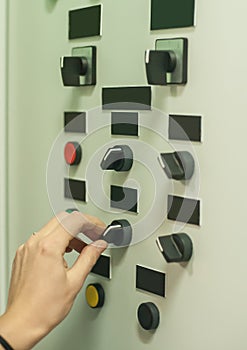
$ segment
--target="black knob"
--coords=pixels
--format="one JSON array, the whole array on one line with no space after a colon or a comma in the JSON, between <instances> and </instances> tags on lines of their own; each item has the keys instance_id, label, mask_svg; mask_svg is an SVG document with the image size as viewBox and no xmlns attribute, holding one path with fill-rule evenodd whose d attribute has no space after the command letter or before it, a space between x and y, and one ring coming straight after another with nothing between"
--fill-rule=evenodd
<instances>
[{"instance_id":1,"label":"black knob","mask_svg":"<svg viewBox=\"0 0 247 350\"><path fill-rule=\"evenodd\" d=\"M185 233L177 233L179 234L174 234L165 236L161 236L157 238L157 243L158 247L166 260L168 263L177 262L187 262L191 259L193 251L193 244L190 237Z\"/></svg>"},{"instance_id":2,"label":"black knob","mask_svg":"<svg viewBox=\"0 0 247 350\"><path fill-rule=\"evenodd\" d=\"M138 308L137 314L138 320L142 328L146 330L153 330L158 328L160 320L159 310L155 304L151 302L146 302L148 303L142 303Z\"/></svg>"},{"instance_id":3,"label":"black knob","mask_svg":"<svg viewBox=\"0 0 247 350\"><path fill-rule=\"evenodd\" d=\"M148 83L152 85L167 85L167 73L173 72L175 70L176 66L176 56L174 52L175 51L166 50L168 51L162 50L147 50L145 53L146 72Z\"/></svg>"},{"instance_id":4,"label":"black knob","mask_svg":"<svg viewBox=\"0 0 247 350\"><path fill-rule=\"evenodd\" d=\"M169 179L180 180L187 180L191 178L194 172L194 159L192 155L188 152L186 151L180 151L182 152L166 153L161 153L159 158L158 158L161 165Z\"/></svg>"},{"instance_id":5,"label":"black knob","mask_svg":"<svg viewBox=\"0 0 247 350\"><path fill-rule=\"evenodd\" d=\"M131 242L132 238L132 228L130 224L127 220L122 219L120 220L115 220L109 225L108 225L106 229L102 235L102 240L103 238L106 242L111 243L117 246L129 246Z\"/></svg>"},{"instance_id":6,"label":"black knob","mask_svg":"<svg viewBox=\"0 0 247 350\"><path fill-rule=\"evenodd\" d=\"M62 57L61 60L61 70L62 78L64 86L80 86L80 76L82 76L86 75L88 67L88 63L86 58L84 57L75 57L71 56L73 57Z\"/></svg>"},{"instance_id":7,"label":"black knob","mask_svg":"<svg viewBox=\"0 0 247 350\"><path fill-rule=\"evenodd\" d=\"M112 148L108 149L108 150L104 156L102 161L100 165L103 170L114 170L119 172L122 171L128 171L131 169L133 162L133 153L129 146L125 145L121 145L119 146L115 146Z\"/></svg>"}]
</instances>

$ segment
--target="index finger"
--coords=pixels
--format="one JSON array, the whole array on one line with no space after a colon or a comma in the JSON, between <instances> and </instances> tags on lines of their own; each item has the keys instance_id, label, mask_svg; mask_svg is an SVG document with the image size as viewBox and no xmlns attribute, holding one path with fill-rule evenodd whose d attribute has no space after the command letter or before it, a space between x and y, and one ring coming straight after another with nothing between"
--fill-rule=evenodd
<instances>
[{"instance_id":1,"label":"index finger","mask_svg":"<svg viewBox=\"0 0 247 350\"><path fill-rule=\"evenodd\" d=\"M35 236L40 238L46 236L54 230L60 224L62 219L69 215L68 213L64 211L57 214L46 224L38 231L34 233L37 235Z\"/></svg>"},{"instance_id":2,"label":"index finger","mask_svg":"<svg viewBox=\"0 0 247 350\"><path fill-rule=\"evenodd\" d=\"M69 244L79 233L83 233L87 235L92 241L99 239L106 227L103 223L99 225L91 220L80 212L74 211L61 219L60 223L54 229L50 235L52 238L62 250L64 252L66 248Z\"/></svg>"}]
</instances>

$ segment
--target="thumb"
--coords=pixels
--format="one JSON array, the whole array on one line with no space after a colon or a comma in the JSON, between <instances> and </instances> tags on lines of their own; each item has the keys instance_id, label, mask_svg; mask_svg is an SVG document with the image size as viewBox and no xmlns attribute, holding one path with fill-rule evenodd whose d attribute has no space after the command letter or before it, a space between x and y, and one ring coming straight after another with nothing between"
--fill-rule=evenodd
<instances>
[{"instance_id":1,"label":"thumb","mask_svg":"<svg viewBox=\"0 0 247 350\"><path fill-rule=\"evenodd\" d=\"M75 288L79 291L82 287L87 276L90 272L100 256L107 247L107 243L103 240L99 240L92 243L84 248L71 268L68 272L69 278L74 288Z\"/></svg>"}]
</instances>

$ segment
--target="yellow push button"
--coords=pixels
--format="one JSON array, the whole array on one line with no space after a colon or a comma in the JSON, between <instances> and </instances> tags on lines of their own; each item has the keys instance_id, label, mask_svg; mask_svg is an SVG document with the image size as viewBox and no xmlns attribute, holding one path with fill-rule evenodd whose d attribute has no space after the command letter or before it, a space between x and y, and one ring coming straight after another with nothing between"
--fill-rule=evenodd
<instances>
[{"instance_id":1,"label":"yellow push button","mask_svg":"<svg viewBox=\"0 0 247 350\"><path fill-rule=\"evenodd\" d=\"M103 287L100 284L96 283L94 284L89 284L86 289L86 300L88 304L91 308L98 308L102 307L104 303L105 295Z\"/></svg>"}]
</instances>

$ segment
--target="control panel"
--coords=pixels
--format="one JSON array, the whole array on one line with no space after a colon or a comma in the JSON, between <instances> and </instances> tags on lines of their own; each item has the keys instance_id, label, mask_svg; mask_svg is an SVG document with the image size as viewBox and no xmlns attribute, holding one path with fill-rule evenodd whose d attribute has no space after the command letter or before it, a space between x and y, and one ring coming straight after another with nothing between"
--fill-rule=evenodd
<instances>
[{"instance_id":1,"label":"control panel","mask_svg":"<svg viewBox=\"0 0 247 350\"><path fill-rule=\"evenodd\" d=\"M53 215L62 211L72 212L76 210L99 217L107 226L100 238L108 242L109 246L99 259L90 273L70 315L60 326L38 345L37 349L138 350L149 349L194 350L242 348L246 333L236 326L239 319L247 321L241 297L243 291L234 275L244 270L239 254L232 249L237 235L242 232L232 214L239 200L231 201L235 197L229 173L229 157L233 154L237 164L242 164L244 147L234 142L245 128L230 126L233 114L241 119L243 114L238 108L247 100L244 95L245 79L240 78L247 69L242 67L229 78L229 68L235 59L234 50L229 50L229 42L239 42L239 31L228 28L233 10L229 4L224 4L224 22L220 3L194 0L166 0L84 1L46 0L38 2L10 0L9 48L9 144L11 157L9 161L9 256L11 261L16 248L30 233L37 230ZM73 264L77 253L73 252L65 256L69 264ZM231 107L238 85L240 102ZM90 243L90 239L80 232L77 238ZM241 194L240 183L233 187ZM217 63L216 57L221 57L222 63Z\"/></svg>"}]
</instances>

